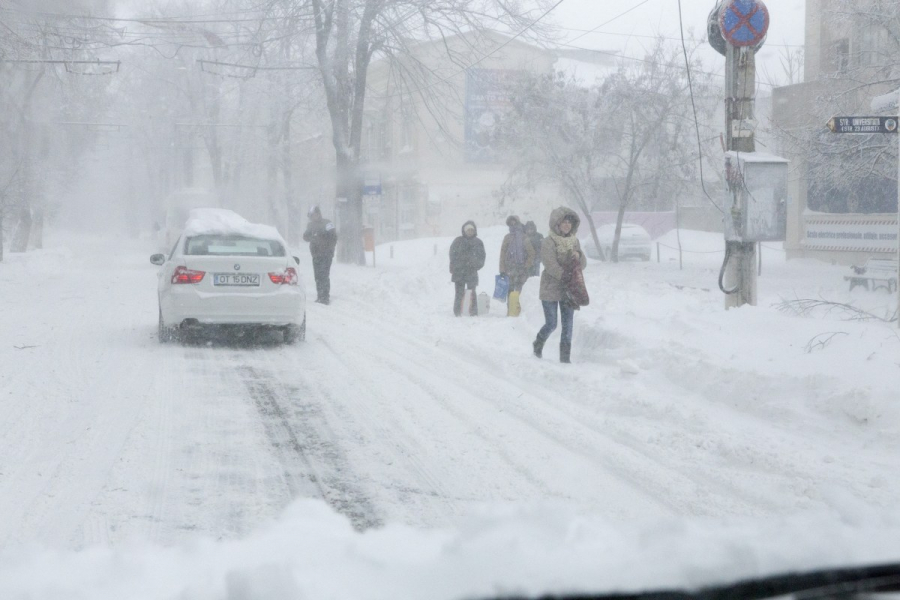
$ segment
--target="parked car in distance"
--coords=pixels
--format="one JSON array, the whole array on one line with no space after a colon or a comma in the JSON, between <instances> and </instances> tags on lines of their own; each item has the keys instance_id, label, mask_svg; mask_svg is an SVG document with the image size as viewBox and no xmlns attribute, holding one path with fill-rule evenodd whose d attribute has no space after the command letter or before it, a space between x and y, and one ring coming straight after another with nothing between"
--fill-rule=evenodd
<instances>
[{"instance_id":1,"label":"parked car in distance","mask_svg":"<svg viewBox=\"0 0 900 600\"><path fill-rule=\"evenodd\" d=\"M305 339L306 321L306 295L297 270L299 259L289 256L286 243L275 228L250 223L232 211L221 209L196 209L192 211L182 233L169 256L157 253L150 257L151 263L158 265L159 339L161 343L170 342L186 334L215 329L233 329L242 332L252 329L276 329L282 331L287 344Z\"/></svg>"},{"instance_id":2,"label":"parked car in distance","mask_svg":"<svg viewBox=\"0 0 900 600\"><path fill-rule=\"evenodd\" d=\"M644 261L650 261L652 254L651 237L645 229L639 225L627 223L623 223L618 250L618 256L620 260L626 258L638 258ZM600 244L600 250L595 246L593 238L589 236L581 242L587 256L594 259L607 260L611 257L615 231L615 224L601 225L597 230L598 237Z\"/></svg>"}]
</instances>

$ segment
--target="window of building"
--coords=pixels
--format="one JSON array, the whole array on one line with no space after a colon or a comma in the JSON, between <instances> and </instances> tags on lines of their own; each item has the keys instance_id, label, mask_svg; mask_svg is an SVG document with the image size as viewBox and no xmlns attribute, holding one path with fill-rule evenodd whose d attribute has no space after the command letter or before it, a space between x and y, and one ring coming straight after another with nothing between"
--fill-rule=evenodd
<instances>
[{"instance_id":1,"label":"window of building","mask_svg":"<svg viewBox=\"0 0 900 600\"><path fill-rule=\"evenodd\" d=\"M855 39L855 52L859 65L865 67L871 67L880 66L885 63L885 55L887 47L887 32L884 28L873 26L868 23L863 23L858 29Z\"/></svg>"},{"instance_id":2,"label":"window of building","mask_svg":"<svg viewBox=\"0 0 900 600\"><path fill-rule=\"evenodd\" d=\"M830 55L833 62L834 70L837 72L843 73L849 70L850 64L850 43L848 38L842 38L832 43L830 49Z\"/></svg>"}]
</instances>

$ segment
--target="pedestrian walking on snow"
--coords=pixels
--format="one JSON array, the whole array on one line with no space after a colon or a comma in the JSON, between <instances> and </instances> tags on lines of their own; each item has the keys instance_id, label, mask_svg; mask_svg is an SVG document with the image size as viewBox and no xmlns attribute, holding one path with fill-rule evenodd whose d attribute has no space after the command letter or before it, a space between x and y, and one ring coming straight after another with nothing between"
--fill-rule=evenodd
<instances>
[{"instance_id":1,"label":"pedestrian walking on snow","mask_svg":"<svg viewBox=\"0 0 900 600\"><path fill-rule=\"evenodd\" d=\"M538 232L534 221L528 221L525 225L525 232L528 238L531 243L535 253L534 262L529 276L540 276L541 258L540 257L544 236Z\"/></svg>"},{"instance_id":2,"label":"pedestrian walking on snow","mask_svg":"<svg viewBox=\"0 0 900 600\"><path fill-rule=\"evenodd\" d=\"M308 211L309 222L303 237L304 241L309 242L309 246L312 257L315 282L316 282L317 296L315 302L327 305L330 301L330 272L337 242L337 236L334 224L330 220L324 219L318 206L314 205Z\"/></svg>"},{"instance_id":3,"label":"pedestrian walking on snow","mask_svg":"<svg viewBox=\"0 0 900 600\"><path fill-rule=\"evenodd\" d=\"M541 359L544 345L553 331L557 328L558 311L562 321L562 329L560 343L560 363L570 363L574 316L574 312L588 301L581 272L587 263L576 234L581 220L573 210L564 207L560 207L552 211L549 223L550 234L543 240L541 255L544 266L540 286L540 295L545 317L545 324L538 333L533 345L534 354Z\"/></svg>"},{"instance_id":4,"label":"pedestrian walking on snow","mask_svg":"<svg viewBox=\"0 0 900 600\"><path fill-rule=\"evenodd\" d=\"M450 263L451 280L455 285L455 295L453 309L455 316L461 316L466 289L470 290L470 305L469 312L470 316L477 316L477 307L476 288L479 282L478 272L485 264L485 251L483 243L477 236L477 227L473 221L467 221L462 227L462 235L456 238L451 245L449 253Z\"/></svg>"},{"instance_id":5,"label":"pedestrian walking on snow","mask_svg":"<svg viewBox=\"0 0 900 600\"><path fill-rule=\"evenodd\" d=\"M520 294L524 284L532 270L535 258L535 251L525 232L524 227L517 216L510 216L506 222L510 231L504 238L500 254L500 273L507 276L509 283L509 291L507 300L508 310L508 316L520 316Z\"/></svg>"}]
</instances>

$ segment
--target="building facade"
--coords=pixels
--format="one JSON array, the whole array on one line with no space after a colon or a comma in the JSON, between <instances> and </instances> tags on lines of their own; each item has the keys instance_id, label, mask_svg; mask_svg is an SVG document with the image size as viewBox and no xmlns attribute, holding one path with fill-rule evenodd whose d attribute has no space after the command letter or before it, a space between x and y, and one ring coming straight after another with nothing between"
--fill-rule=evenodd
<instances>
[{"instance_id":1,"label":"building facade","mask_svg":"<svg viewBox=\"0 0 900 600\"><path fill-rule=\"evenodd\" d=\"M868 257L897 252L897 137L883 135L863 136L832 134L825 125L834 116L871 115L887 108L872 101L897 87L895 67L898 55L896 36L892 36L890 19L880 26L874 12L867 8L868 0L850 3L846 0L806 0L804 83L774 89L773 97L773 126L779 138L779 153L791 160L786 250L789 257L812 257L845 264L861 263ZM891 114L896 115L896 108L890 108Z\"/></svg>"},{"instance_id":2,"label":"building facade","mask_svg":"<svg viewBox=\"0 0 900 600\"><path fill-rule=\"evenodd\" d=\"M502 200L500 192L509 176L509 166L503 163L497 140L498 127L509 103L508 86L523 74L552 74L557 55L488 30L417 45L402 62L381 61L371 66L363 135L363 154L365 189L365 217L379 240L458 235L462 224L471 218L482 227L504 223L507 214L518 214L525 220L545 221L550 208L563 202L556 189L545 189L517 196L513 202Z\"/></svg>"}]
</instances>

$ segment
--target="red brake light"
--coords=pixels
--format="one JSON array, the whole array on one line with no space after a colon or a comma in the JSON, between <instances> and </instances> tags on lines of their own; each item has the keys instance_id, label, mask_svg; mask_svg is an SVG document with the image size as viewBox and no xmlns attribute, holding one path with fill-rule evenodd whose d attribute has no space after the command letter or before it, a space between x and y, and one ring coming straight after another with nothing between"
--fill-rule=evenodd
<instances>
[{"instance_id":1,"label":"red brake light","mask_svg":"<svg viewBox=\"0 0 900 600\"><path fill-rule=\"evenodd\" d=\"M205 275L205 272L201 271L191 270L183 266L178 266L174 271L171 282L174 284L195 284L201 282Z\"/></svg>"},{"instance_id":2,"label":"red brake light","mask_svg":"<svg viewBox=\"0 0 900 600\"><path fill-rule=\"evenodd\" d=\"M272 282L277 285L297 285L299 281L299 277L295 269L291 267L287 267L283 272L268 273L269 277Z\"/></svg>"}]
</instances>

